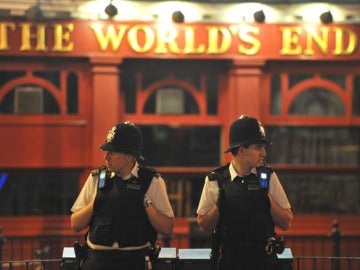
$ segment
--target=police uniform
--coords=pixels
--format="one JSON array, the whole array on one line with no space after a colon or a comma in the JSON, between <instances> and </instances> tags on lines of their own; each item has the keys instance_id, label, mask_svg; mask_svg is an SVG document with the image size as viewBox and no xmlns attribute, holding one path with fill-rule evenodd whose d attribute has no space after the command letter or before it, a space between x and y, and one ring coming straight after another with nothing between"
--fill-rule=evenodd
<instances>
[{"instance_id":1,"label":"police uniform","mask_svg":"<svg viewBox=\"0 0 360 270\"><path fill-rule=\"evenodd\" d=\"M266 188L261 187L260 183L259 174L255 167L246 175L238 175L232 163L230 163L225 166L218 168L206 176L202 192L197 211L198 216L204 216L217 204L220 216L217 226L213 234L212 243L212 254L214 261L215 268L223 270L231 269L242 270L262 270L273 269L269 267L274 259L274 251L269 249L267 240L275 236L274 225L270 215L270 202L268 197L268 193L283 209L288 209L291 207L284 190L276 174L268 167L264 167L267 172L267 183ZM247 145L259 143L268 143L261 125L255 118L244 117L234 121L230 128L229 138L230 146L225 152L230 152L232 149L241 145Z\"/></svg>"},{"instance_id":2,"label":"police uniform","mask_svg":"<svg viewBox=\"0 0 360 270\"><path fill-rule=\"evenodd\" d=\"M117 269L136 270L151 269L151 250L157 237L157 233L151 225L145 210L149 203L160 212L169 217L175 217L167 195L165 182L161 175L152 169L142 166L141 167L137 161L127 177L121 178L114 173L106 172L106 178L100 180L100 171L106 167L93 170L89 175L79 195L71 209L74 214L94 200L93 214L89 226L89 230L86 235L86 241L88 248L82 262L81 269ZM139 155L142 139L140 131L133 126L123 123L115 126L110 130L106 141L100 148L107 151L117 151L131 154L135 156Z\"/></svg>"}]
</instances>

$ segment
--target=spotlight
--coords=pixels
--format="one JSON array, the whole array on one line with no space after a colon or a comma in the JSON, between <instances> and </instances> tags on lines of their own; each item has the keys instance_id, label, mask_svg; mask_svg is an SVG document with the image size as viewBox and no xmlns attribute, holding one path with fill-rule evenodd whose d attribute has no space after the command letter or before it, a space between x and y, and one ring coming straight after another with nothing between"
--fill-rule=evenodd
<instances>
[{"instance_id":1,"label":"spotlight","mask_svg":"<svg viewBox=\"0 0 360 270\"><path fill-rule=\"evenodd\" d=\"M322 23L327 24L332 23L333 21L333 17L330 11L326 11L328 12L325 12L320 15L320 19Z\"/></svg>"},{"instance_id":2,"label":"spotlight","mask_svg":"<svg viewBox=\"0 0 360 270\"><path fill-rule=\"evenodd\" d=\"M263 23L265 20L265 15L263 11L264 10L261 10L254 12L253 16L255 21L259 23Z\"/></svg>"},{"instance_id":3,"label":"spotlight","mask_svg":"<svg viewBox=\"0 0 360 270\"><path fill-rule=\"evenodd\" d=\"M114 17L118 12L117 8L112 3L112 1L110 1L109 5L107 5L105 9L105 13L110 17Z\"/></svg>"},{"instance_id":4,"label":"spotlight","mask_svg":"<svg viewBox=\"0 0 360 270\"><path fill-rule=\"evenodd\" d=\"M184 18L184 14L180 11L179 10L174 12L173 12L172 16L172 20L176 23L180 23L184 22L185 16Z\"/></svg>"},{"instance_id":5,"label":"spotlight","mask_svg":"<svg viewBox=\"0 0 360 270\"><path fill-rule=\"evenodd\" d=\"M26 10L25 15L29 21L34 21L41 18L43 15L42 10L40 8L39 4L37 4L32 6Z\"/></svg>"}]
</instances>

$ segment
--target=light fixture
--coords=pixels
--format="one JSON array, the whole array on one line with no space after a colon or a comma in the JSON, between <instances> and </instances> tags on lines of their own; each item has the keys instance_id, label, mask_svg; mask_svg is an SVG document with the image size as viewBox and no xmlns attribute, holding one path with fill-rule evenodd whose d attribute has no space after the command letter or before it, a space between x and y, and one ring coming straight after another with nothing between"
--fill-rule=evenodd
<instances>
[{"instance_id":1,"label":"light fixture","mask_svg":"<svg viewBox=\"0 0 360 270\"><path fill-rule=\"evenodd\" d=\"M32 6L25 11L25 15L28 20L33 21L37 20L38 19L42 18L43 14L43 13L40 7L39 1L38 0L37 4Z\"/></svg>"},{"instance_id":2,"label":"light fixture","mask_svg":"<svg viewBox=\"0 0 360 270\"><path fill-rule=\"evenodd\" d=\"M263 10L259 10L255 12L254 12L253 16L255 21L259 23L263 23L265 20L265 15Z\"/></svg>"},{"instance_id":3,"label":"light fixture","mask_svg":"<svg viewBox=\"0 0 360 270\"><path fill-rule=\"evenodd\" d=\"M112 0L111 0L109 4L107 5L105 9L105 13L110 17L114 17L118 12L118 9L112 4Z\"/></svg>"},{"instance_id":4,"label":"light fixture","mask_svg":"<svg viewBox=\"0 0 360 270\"><path fill-rule=\"evenodd\" d=\"M320 21L325 24L329 24L333 22L333 17L330 11L327 11L323 13L320 16Z\"/></svg>"},{"instance_id":5,"label":"light fixture","mask_svg":"<svg viewBox=\"0 0 360 270\"><path fill-rule=\"evenodd\" d=\"M172 18L173 22L177 23L181 23L184 22L185 18L184 14L179 10L178 10L174 12L173 11Z\"/></svg>"}]
</instances>

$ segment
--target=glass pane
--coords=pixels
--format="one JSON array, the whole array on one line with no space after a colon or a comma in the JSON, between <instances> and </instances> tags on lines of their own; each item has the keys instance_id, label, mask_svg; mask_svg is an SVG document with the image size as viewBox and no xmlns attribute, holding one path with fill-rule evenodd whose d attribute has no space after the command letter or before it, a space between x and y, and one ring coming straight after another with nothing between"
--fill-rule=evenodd
<instances>
[{"instance_id":1,"label":"glass pane","mask_svg":"<svg viewBox=\"0 0 360 270\"><path fill-rule=\"evenodd\" d=\"M290 74L289 77L289 88L291 88L297 84L305 80L313 78L313 74Z\"/></svg>"},{"instance_id":2,"label":"glass pane","mask_svg":"<svg viewBox=\"0 0 360 270\"><path fill-rule=\"evenodd\" d=\"M289 164L312 164L316 165L320 164L353 165L359 165L360 149L360 128L355 128L317 127L266 127L267 135L273 143L268 151L268 159L270 163Z\"/></svg>"},{"instance_id":3,"label":"glass pane","mask_svg":"<svg viewBox=\"0 0 360 270\"><path fill-rule=\"evenodd\" d=\"M70 114L77 114L78 112L78 79L77 74L76 74L72 72L68 74L67 79L67 86L66 84L67 92L67 113Z\"/></svg>"},{"instance_id":4,"label":"glass pane","mask_svg":"<svg viewBox=\"0 0 360 270\"><path fill-rule=\"evenodd\" d=\"M206 79L206 86L207 106L207 114L212 115L217 115L218 109L218 75L216 74L209 74Z\"/></svg>"},{"instance_id":5,"label":"glass pane","mask_svg":"<svg viewBox=\"0 0 360 270\"><path fill-rule=\"evenodd\" d=\"M41 98L42 102L42 106L41 111L45 114L60 114L60 109L59 105L54 97L48 90L44 89L42 90L43 97ZM14 88L7 93L2 100L0 104L0 114L13 114L17 111L15 109L17 100L15 96L16 88ZM22 87L26 88L27 87L32 88L32 87L36 88L40 87L36 85L20 85L16 87L18 87L22 88ZM35 114L33 113L26 113L29 114Z\"/></svg>"},{"instance_id":6,"label":"glass pane","mask_svg":"<svg viewBox=\"0 0 360 270\"><path fill-rule=\"evenodd\" d=\"M321 74L321 78L322 76L323 78L331 81L337 84L338 85L345 91L346 87L346 76L343 74Z\"/></svg>"},{"instance_id":7,"label":"glass pane","mask_svg":"<svg viewBox=\"0 0 360 270\"><path fill-rule=\"evenodd\" d=\"M322 88L310 88L297 96L291 105L289 111L289 115L297 115L320 116L341 116L345 115L345 109L344 105L341 101L337 95L330 91Z\"/></svg>"},{"instance_id":8,"label":"glass pane","mask_svg":"<svg viewBox=\"0 0 360 270\"><path fill-rule=\"evenodd\" d=\"M356 75L354 78L353 87L353 115L355 116L359 116L360 114L360 75Z\"/></svg>"},{"instance_id":9,"label":"glass pane","mask_svg":"<svg viewBox=\"0 0 360 270\"><path fill-rule=\"evenodd\" d=\"M198 106L194 98L189 92L179 88L173 87L165 87L155 91L148 99L145 104L144 109L144 113L153 114L198 114L199 110Z\"/></svg>"},{"instance_id":10,"label":"glass pane","mask_svg":"<svg viewBox=\"0 0 360 270\"><path fill-rule=\"evenodd\" d=\"M144 89L148 88L151 85L159 81L160 81L164 80L168 78L169 74L166 70L165 72L160 71L155 72L157 73L149 72L145 72L141 73L142 75L142 83L141 88Z\"/></svg>"},{"instance_id":11,"label":"glass pane","mask_svg":"<svg viewBox=\"0 0 360 270\"><path fill-rule=\"evenodd\" d=\"M1 70L0 73L0 87L1 87L12 80L18 78L22 77L26 75L26 71L9 71Z\"/></svg>"},{"instance_id":12,"label":"glass pane","mask_svg":"<svg viewBox=\"0 0 360 270\"><path fill-rule=\"evenodd\" d=\"M121 72L121 88L124 92L125 105L125 109L126 113L135 113L136 109L136 96L137 92L136 75L135 73L127 73L123 72L122 74Z\"/></svg>"},{"instance_id":13,"label":"glass pane","mask_svg":"<svg viewBox=\"0 0 360 270\"><path fill-rule=\"evenodd\" d=\"M221 127L217 126L170 126L160 125L156 126L140 125L139 127L143 133L144 139L143 151L142 153L145 159L145 164L153 166L173 166L178 167L187 166L191 167L202 166L218 166L220 162L220 139Z\"/></svg>"},{"instance_id":14,"label":"glass pane","mask_svg":"<svg viewBox=\"0 0 360 270\"><path fill-rule=\"evenodd\" d=\"M280 76L278 75L273 75L271 79L271 108L270 108L272 116L273 115L280 115L281 113L281 104L282 100L281 95L281 89Z\"/></svg>"},{"instance_id":15,"label":"glass pane","mask_svg":"<svg viewBox=\"0 0 360 270\"><path fill-rule=\"evenodd\" d=\"M46 80L54 85L59 89L60 89L60 72L58 71L34 71L34 76L40 77Z\"/></svg>"},{"instance_id":16,"label":"glass pane","mask_svg":"<svg viewBox=\"0 0 360 270\"><path fill-rule=\"evenodd\" d=\"M63 171L59 170L42 170L0 171L0 216L43 215L66 215L70 214L70 209L79 192L78 180L81 174L81 170L71 170L67 169Z\"/></svg>"},{"instance_id":17,"label":"glass pane","mask_svg":"<svg viewBox=\"0 0 360 270\"><path fill-rule=\"evenodd\" d=\"M292 207L294 214L348 214L355 215L360 214L360 179L359 175L327 174L316 174L302 173L302 175L284 174L278 173L279 178L286 192Z\"/></svg>"}]
</instances>

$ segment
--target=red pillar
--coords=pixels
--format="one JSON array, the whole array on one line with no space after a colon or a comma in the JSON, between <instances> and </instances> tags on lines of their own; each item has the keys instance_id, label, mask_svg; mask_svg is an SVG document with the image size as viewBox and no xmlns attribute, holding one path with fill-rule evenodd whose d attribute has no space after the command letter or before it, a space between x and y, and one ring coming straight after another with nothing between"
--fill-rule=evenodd
<instances>
[{"instance_id":1,"label":"red pillar","mask_svg":"<svg viewBox=\"0 0 360 270\"><path fill-rule=\"evenodd\" d=\"M232 122L243 114L258 118L261 122L261 112L262 114L261 103L262 94L261 87L261 78L262 72L261 68L265 65L265 60L243 60L239 59L233 61L229 71L228 86L226 97L226 106L221 110L225 118L224 123L223 135L224 141L224 150L229 146L228 135L229 128ZM225 162L229 161L232 155L228 153L225 157Z\"/></svg>"},{"instance_id":2,"label":"red pillar","mask_svg":"<svg viewBox=\"0 0 360 270\"><path fill-rule=\"evenodd\" d=\"M91 162L91 167L96 167L104 163L104 153L99 150L99 146L105 141L108 132L111 128L113 126L120 121L120 112L119 108L120 102L119 69L118 67L122 60L121 58L107 57L93 57L89 60L92 65L92 94L92 106L92 132L88 136L92 136L91 151L92 155Z\"/></svg>"}]
</instances>

